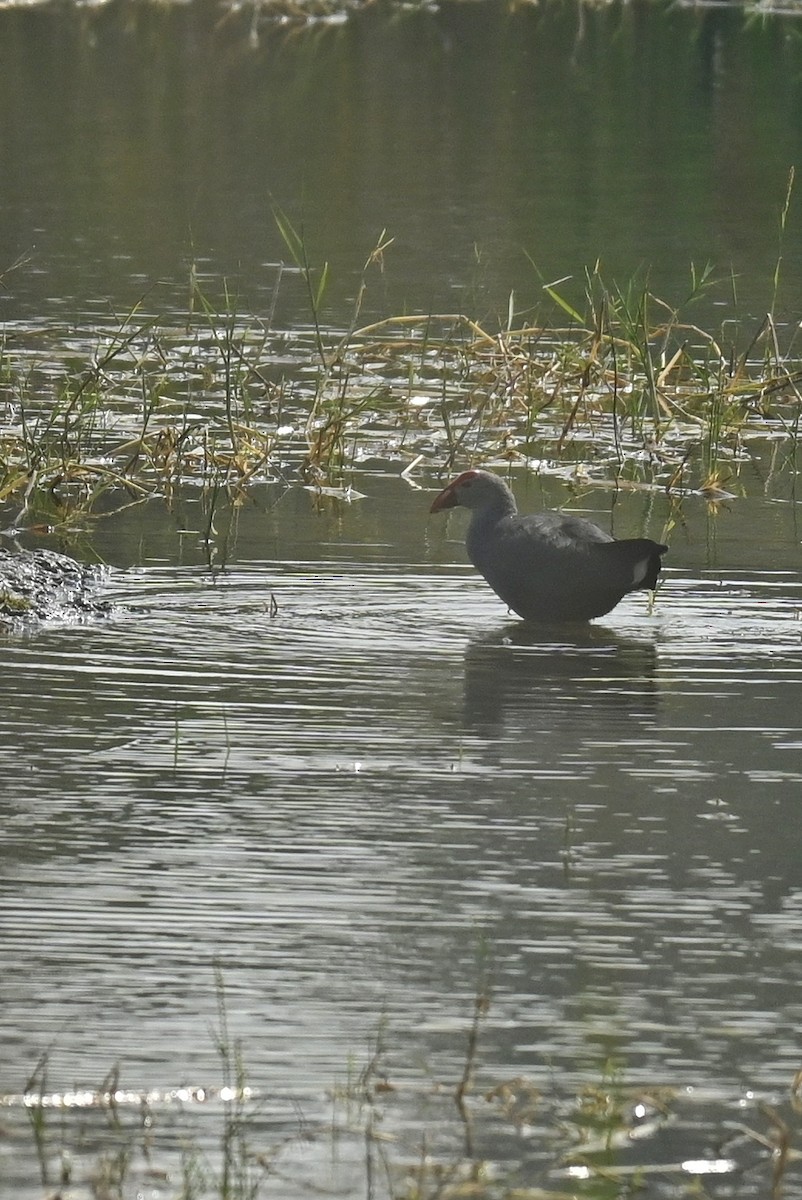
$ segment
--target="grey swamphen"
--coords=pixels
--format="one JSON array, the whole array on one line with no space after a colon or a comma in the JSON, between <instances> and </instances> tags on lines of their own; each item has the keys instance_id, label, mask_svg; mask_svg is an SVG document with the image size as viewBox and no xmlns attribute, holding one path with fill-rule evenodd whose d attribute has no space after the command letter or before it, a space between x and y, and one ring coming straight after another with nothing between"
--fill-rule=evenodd
<instances>
[{"instance_id":1,"label":"grey swamphen","mask_svg":"<svg viewBox=\"0 0 802 1200\"><path fill-rule=\"evenodd\" d=\"M663 555L669 547L645 538L616 540L585 518L549 511L527 516L519 515L513 493L501 478L483 470L469 470L456 477L433 501L431 513L459 505L472 511L466 538L466 548L472 563L506 605L525 620L550 623L587 621L610 612L626 594L637 589L655 589Z\"/></svg>"}]
</instances>

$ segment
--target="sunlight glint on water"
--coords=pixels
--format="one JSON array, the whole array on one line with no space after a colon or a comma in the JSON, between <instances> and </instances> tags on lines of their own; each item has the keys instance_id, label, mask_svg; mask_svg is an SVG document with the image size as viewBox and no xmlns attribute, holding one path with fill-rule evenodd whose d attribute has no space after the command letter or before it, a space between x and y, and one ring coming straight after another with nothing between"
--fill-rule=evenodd
<instances>
[{"instance_id":1,"label":"sunlight glint on water","mask_svg":"<svg viewBox=\"0 0 802 1200\"><path fill-rule=\"evenodd\" d=\"M11 781L4 839L3 1006L16 1060L31 1067L47 1047L51 1082L95 1088L117 1061L125 1088L218 1087L213 963L223 970L232 1033L242 1038L249 1080L269 1101L269 1135L292 1126L296 1105L324 1120L325 1092L386 1021L394 1072L412 1078L423 1054L436 1078L459 1076L483 941L492 960L493 1000L481 1036L488 1083L521 1074L568 1095L599 1071L596 1037L615 1041L631 1082L695 1085L710 1077L733 1101L743 1084L782 1089L796 1071L797 970L786 955L802 870L788 817L797 801L802 764L793 706L802 671L793 579L778 598L757 579L664 588L654 618L636 597L583 638L524 637L478 581L464 573L318 563L271 568L269 585L282 596L277 616L268 616L260 568L232 569L213 586L197 571L149 571L124 597L128 610L107 624L4 643L4 777Z\"/></svg>"}]
</instances>

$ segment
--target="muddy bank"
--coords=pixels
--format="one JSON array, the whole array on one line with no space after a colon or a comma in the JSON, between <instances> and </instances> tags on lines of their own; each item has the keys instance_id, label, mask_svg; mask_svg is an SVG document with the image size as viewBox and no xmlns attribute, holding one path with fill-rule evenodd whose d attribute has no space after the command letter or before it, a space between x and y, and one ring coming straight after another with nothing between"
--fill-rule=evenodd
<instances>
[{"instance_id":1,"label":"muddy bank","mask_svg":"<svg viewBox=\"0 0 802 1200\"><path fill-rule=\"evenodd\" d=\"M87 566L54 551L44 550L33 551L0 547L0 632L46 623L85 620L109 615L111 604L99 595L105 572L96 566Z\"/></svg>"}]
</instances>

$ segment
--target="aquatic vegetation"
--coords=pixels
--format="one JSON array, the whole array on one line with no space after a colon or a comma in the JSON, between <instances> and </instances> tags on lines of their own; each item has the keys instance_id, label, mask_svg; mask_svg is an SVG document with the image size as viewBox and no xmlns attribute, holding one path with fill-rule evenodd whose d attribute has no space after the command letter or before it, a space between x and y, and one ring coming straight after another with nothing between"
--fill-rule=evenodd
<instances>
[{"instance_id":1,"label":"aquatic vegetation","mask_svg":"<svg viewBox=\"0 0 802 1200\"><path fill-rule=\"evenodd\" d=\"M276 216L294 265L278 272L276 290L292 270L304 280L312 317L310 329L287 331L240 312L224 285L221 304L214 304L193 273L187 322L179 328L145 311L145 297L112 329L19 334L4 349L0 379L0 502L19 508L11 528L39 523L68 531L119 508L159 496L169 505L178 489L190 486L241 505L252 483L295 480L320 489L321 494L347 496L362 462L376 458L407 475L428 469L441 476L457 465L514 466L562 477L569 485L664 491L677 499L693 490L712 502L738 494L738 473L756 446L780 445L794 458L802 406L802 362L795 345L797 332L768 313L754 329L729 316L714 335L683 315L700 295L719 285L709 267L692 268L688 298L678 309L652 295L647 280L632 280L624 287L606 283L598 266L586 274L582 304L570 300L566 283L542 283L543 312L521 321L512 296L504 326L490 330L466 314L400 315L359 326L361 302L372 271L380 271L390 240L383 232L366 261L348 329L327 329L321 316L329 269L311 267L303 240L283 213Z\"/></svg>"},{"instance_id":2,"label":"aquatic vegetation","mask_svg":"<svg viewBox=\"0 0 802 1200\"><path fill-rule=\"evenodd\" d=\"M577 1084L550 1070L537 1076L496 1077L481 1059L481 1032L492 1005L485 989L480 987L463 1031L463 1064L447 1078L431 1069L423 1073L398 1059L386 1020L379 1023L364 1061L349 1063L345 1079L330 1091L329 1111L313 1118L299 1111L287 1118L294 1132L281 1131L272 1098L247 1082L243 1047L230 1035L222 977L217 970L218 1027L213 1034L223 1074L221 1084L142 1092L122 1086L119 1064L95 1087L60 1093L48 1091L48 1054L37 1063L22 1094L0 1096L6 1125L20 1108L27 1116L31 1138L30 1169L48 1190L69 1189L70 1194L120 1197L143 1193L178 1200L257 1200L262 1196L332 1194L403 1200L470 1197L480 1200L534 1200L539 1197L616 1197L644 1191L651 1195L698 1195L720 1180L727 1195L746 1171L756 1194L797 1195L798 1077L783 1101L680 1092L656 1081L651 1087L628 1079L625 1035L612 1029L588 1033L589 1064L584 1081ZM19 1164L29 1152L19 1146Z\"/></svg>"}]
</instances>

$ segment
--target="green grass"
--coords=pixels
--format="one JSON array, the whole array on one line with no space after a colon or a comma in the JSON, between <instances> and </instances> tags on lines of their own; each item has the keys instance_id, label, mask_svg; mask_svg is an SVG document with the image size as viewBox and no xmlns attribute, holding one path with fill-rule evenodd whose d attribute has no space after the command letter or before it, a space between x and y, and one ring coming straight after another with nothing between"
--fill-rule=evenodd
<instances>
[{"instance_id":1,"label":"green grass","mask_svg":"<svg viewBox=\"0 0 802 1200\"><path fill-rule=\"evenodd\" d=\"M0 358L0 502L14 512L16 527L44 525L69 534L118 509L159 497L169 506L186 486L241 505L253 484L282 479L345 497L365 457L382 459L393 470L441 475L469 464L510 465L560 475L567 485L661 490L679 500L691 490L714 502L739 495L739 474L754 445L780 444L790 467L796 451L802 396L802 358L798 357L797 326L783 327L772 311L751 327L735 310L712 332L692 320L698 299L732 284L715 278L711 267L690 268L688 292L679 306L655 297L644 277L619 285L606 281L598 266L586 273L581 303L569 297L568 283L541 283L539 310L519 315L512 297L505 318L492 328L465 314L401 315L360 326L363 296L391 244L384 232L366 259L352 315L345 331L326 328L322 313L330 270L309 265L304 240L282 212L275 215L296 272L303 278L312 317L310 330L289 335L240 311L224 285L219 304L201 290L194 274L185 322L162 321L141 301L112 329L86 333L82 355L46 334L20 335Z\"/></svg>"}]
</instances>

